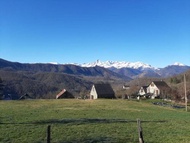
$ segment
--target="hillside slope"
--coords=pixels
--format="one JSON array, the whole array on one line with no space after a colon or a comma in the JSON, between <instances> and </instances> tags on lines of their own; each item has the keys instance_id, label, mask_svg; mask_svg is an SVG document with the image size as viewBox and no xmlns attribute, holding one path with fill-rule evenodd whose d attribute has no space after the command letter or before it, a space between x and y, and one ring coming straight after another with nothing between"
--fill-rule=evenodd
<instances>
[{"instance_id":1,"label":"hillside slope","mask_svg":"<svg viewBox=\"0 0 190 143\"><path fill-rule=\"evenodd\" d=\"M132 79L127 76L121 76L121 75L107 69L102 67L97 66L93 67L83 67L75 65L69 64L64 65L46 64L37 63L35 64L28 64L24 63L12 62L1 59L0 60L0 69L11 71L22 71L39 72L48 72L63 73L75 75L79 76L97 76L111 78L119 78L127 80L131 80Z\"/></svg>"},{"instance_id":2,"label":"hillside slope","mask_svg":"<svg viewBox=\"0 0 190 143\"><path fill-rule=\"evenodd\" d=\"M43 72L35 73L19 71L18 72L12 71L6 71L0 70L0 74L2 79L5 86L5 94L11 94L13 97L13 99L17 99L22 95L26 93L33 97L34 98L55 98L55 95L61 91L64 87L66 89L76 96L78 96L81 91L82 88L83 92L85 90L89 90L92 84L92 82L91 82L79 77L66 74L62 73L45 73Z\"/></svg>"},{"instance_id":3,"label":"hillside slope","mask_svg":"<svg viewBox=\"0 0 190 143\"><path fill-rule=\"evenodd\" d=\"M126 76L122 76L114 72L109 70L102 67L82 67L74 65L65 65L43 64L24 64L15 62L11 62L1 59L0 60L0 76L2 79L5 86L4 94L11 94L15 99L22 95L26 93L36 98L55 98L55 95L61 91L64 88L70 92L75 96L87 95L93 83L100 82L110 82L116 84L121 82L122 83L131 79Z\"/></svg>"}]
</instances>

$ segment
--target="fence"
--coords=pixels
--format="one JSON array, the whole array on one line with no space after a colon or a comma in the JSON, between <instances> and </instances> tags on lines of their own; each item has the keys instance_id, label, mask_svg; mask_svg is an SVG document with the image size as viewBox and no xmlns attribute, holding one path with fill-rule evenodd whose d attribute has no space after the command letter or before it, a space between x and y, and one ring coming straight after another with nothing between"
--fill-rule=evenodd
<instances>
[{"instance_id":1,"label":"fence","mask_svg":"<svg viewBox=\"0 0 190 143\"><path fill-rule=\"evenodd\" d=\"M135 120L117 119L65 119L61 120L51 120L38 122L32 123L34 124L28 123L28 125L33 126L33 125L37 127L42 124L44 128L46 125L46 134L44 134L46 139L47 140L43 140L43 142L51 143L52 142L56 142L54 137L53 139L51 135L57 130L52 129L53 124L59 124L59 123L63 125L72 124L81 124L86 125L88 123L95 123L98 127L99 128L99 123L132 123L137 123L137 131L136 133L134 133L134 129L132 134L135 134L136 138L137 133L138 133L138 139L139 143L144 143L143 131L141 125L141 123L152 122L167 122L165 121L142 121L139 119ZM24 125L27 123L1 123L0 121L0 125L6 124L11 125L11 124L18 125ZM137 139L137 137L135 140L136 143ZM127 139L126 142L128 142ZM4 141L7 142L9 141ZM87 142L89 141L84 141ZM97 122L98 124L96 124ZM2 127L1 129L3 129ZM40 140L39 142L41 142ZM107 142L109 142L108 140ZM133 126L134 128L134 125ZM14 126L13 127L14 129ZM68 127L69 129L69 126ZM64 137L64 134L63 135ZM101 140L100 141L101 143Z\"/></svg>"},{"instance_id":2,"label":"fence","mask_svg":"<svg viewBox=\"0 0 190 143\"><path fill-rule=\"evenodd\" d=\"M141 128L141 123L140 119L137 119L137 130L138 128L137 132L138 130L139 143L144 143L143 135L142 126ZM51 143L51 125L48 125L47 128L47 143Z\"/></svg>"}]
</instances>

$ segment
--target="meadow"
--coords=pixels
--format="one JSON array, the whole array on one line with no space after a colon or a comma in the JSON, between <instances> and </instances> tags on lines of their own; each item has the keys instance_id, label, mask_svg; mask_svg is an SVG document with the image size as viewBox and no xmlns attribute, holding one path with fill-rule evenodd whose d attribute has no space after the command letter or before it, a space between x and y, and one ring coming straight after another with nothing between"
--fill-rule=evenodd
<instances>
[{"instance_id":1,"label":"meadow","mask_svg":"<svg viewBox=\"0 0 190 143\"><path fill-rule=\"evenodd\" d=\"M0 101L0 143L46 143L46 134L47 126L51 124L51 142L54 143L138 143L137 119L141 120L144 139L145 143L186 143L190 142L190 112L185 112L185 109L175 109L168 107L157 106L152 104L153 100L143 101L117 100L76 100L72 99L70 100L63 99L59 100L34 100L12 101Z\"/></svg>"}]
</instances>

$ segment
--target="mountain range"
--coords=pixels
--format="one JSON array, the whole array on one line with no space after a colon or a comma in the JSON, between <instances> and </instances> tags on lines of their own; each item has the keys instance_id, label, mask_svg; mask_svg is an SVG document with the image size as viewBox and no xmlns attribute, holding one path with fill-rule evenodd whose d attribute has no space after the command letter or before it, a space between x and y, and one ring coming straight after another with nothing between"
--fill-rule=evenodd
<instances>
[{"instance_id":1,"label":"mountain range","mask_svg":"<svg viewBox=\"0 0 190 143\"><path fill-rule=\"evenodd\" d=\"M36 63L32 64L24 63L13 62L7 61L3 59L0 59L0 69L8 69L17 70L39 72L39 71L44 72L58 72L70 74L74 75L91 76L112 77L128 79L128 80L137 78L148 77L159 77L163 78L172 76L180 74L190 69L190 66L185 65L177 62L172 65L169 65L163 68L156 68L151 66L151 65L140 62L136 62L116 61L110 61L102 62L98 60L94 62L90 63L78 64L67 64L47 63Z\"/></svg>"},{"instance_id":2,"label":"mountain range","mask_svg":"<svg viewBox=\"0 0 190 143\"><path fill-rule=\"evenodd\" d=\"M99 66L91 67L82 67L78 65L68 64L62 64L56 65L58 64L54 64L46 63L48 64L38 63L33 64L25 63L13 62L2 59L0 59L0 68L1 70L14 71L28 71L36 73L37 72L48 72L61 73L73 75L78 76L88 76L99 77L118 78L123 78L123 76L114 72L110 70ZM131 79L128 77L124 78L127 79Z\"/></svg>"},{"instance_id":3,"label":"mountain range","mask_svg":"<svg viewBox=\"0 0 190 143\"><path fill-rule=\"evenodd\" d=\"M185 65L177 63L168 66L164 68L155 68L147 64L140 62L133 63L127 62L103 62L97 61L93 63L83 64L66 64L44 63L32 63L34 64L25 63L13 62L2 59L0 59L0 78L4 81L5 89L5 93L19 96L28 93L35 98L54 98L56 94L64 88L71 92L76 96L84 93L85 92L89 91L93 83L100 82L108 82L113 85L111 86L120 87L127 82L132 80L136 78L151 77L161 78L168 77L182 73L188 70L190 70L190 66Z\"/></svg>"},{"instance_id":4,"label":"mountain range","mask_svg":"<svg viewBox=\"0 0 190 143\"><path fill-rule=\"evenodd\" d=\"M106 68L115 68L119 69L121 68L125 68L140 69L138 68L143 69L153 69L155 68L151 66L151 65L140 62L134 62L118 61L110 61L102 62L99 60L96 61L91 63L78 64L83 67L91 67L98 66Z\"/></svg>"},{"instance_id":5,"label":"mountain range","mask_svg":"<svg viewBox=\"0 0 190 143\"><path fill-rule=\"evenodd\" d=\"M151 66L151 65L140 62L136 62L114 61L110 61L102 62L98 60L95 62L82 64L79 66L84 67L93 67L98 66L106 68L114 72L124 76L127 76L133 79L137 78L146 77L168 77L172 76L177 75L186 71L190 69L190 66L185 65L181 63L177 62L172 65L169 65L163 68L156 68Z\"/></svg>"}]
</instances>

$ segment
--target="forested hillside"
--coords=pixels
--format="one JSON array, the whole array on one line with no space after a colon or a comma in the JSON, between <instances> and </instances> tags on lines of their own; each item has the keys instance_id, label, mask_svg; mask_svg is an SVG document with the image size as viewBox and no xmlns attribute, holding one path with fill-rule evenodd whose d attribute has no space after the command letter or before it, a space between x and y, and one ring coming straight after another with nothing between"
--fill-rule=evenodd
<instances>
[{"instance_id":1,"label":"forested hillside","mask_svg":"<svg viewBox=\"0 0 190 143\"><path fill-rule=\"evenodd\" d=\"M58 94L63 88L67 90L72 93L76 97L83 96L89 94L89 91L93 83L100 82L105 82L118 83L122 83L130 80L130 78L122 76L107 69L98 66L94 67L87 68L74 65L64 65L42 64L24 64L15 62L11 62L1 59L0 60L0 76L2 80L4 96L8 94L12 95L13 99L18 99L21 95L28 94L34 98L55 98L56 94Z\"/></svg>"},{"instance_id":2,"label":"forested hillside","mask_svg":"<svg viewBox=\"0 0 190 143\"><path fill-rule=\"evenodd\" d=\"M107 69L102 67L97 66L95 67L88 67L90 68L85 67L81 67L76 65L68 64L62 65L48 64L44 64L40 63L32 64L23 63L13 62L7 61L3 59L0 59L0 69L11 71L22 71L37 72L47 72L62 73L80 76L97 76L113 78L122 78L126 80L128 80L132 79L126 76L123 76Z\"/></svg>"},{"instance_id":3,"label":"forested hillside","mask_svg":"<svg viewBox=\"0 0 190 143\"><path fill-rule=\"evenodd\" d=\"M79 77L66 74L62 73L47 73L41 72L35 73L19 71L18 72L12 71L6 71L0 70L0 74L2 78L4 86L4 94L12 94L14 98L18 98L18 96L20 96L26 93L28 94L34 98L55 98L55 95L59 92L64 88L71 92L75 95L79 95L81 91L89 90L89 89L92 84L92 82L87 81L84 79Z\"/></svg>"},{"instance_id":4,"label":"forested hillside","mask_svg":"<svg viewBox=\"0 0 190 143\"><path fill-rule=\"evenodd\" d=\"M181 98L183 99L185 94L184 85L184 76L185 74L186 84L186 88L188 99L190 99L190 70L182 74L178 75L168 78L167 77L167 81L172 88L173 89L175 90L175 96L177 96L177 98L181 99Z\"/></svg>"}]
</instances>

